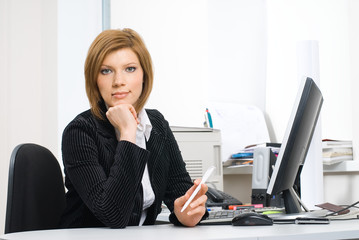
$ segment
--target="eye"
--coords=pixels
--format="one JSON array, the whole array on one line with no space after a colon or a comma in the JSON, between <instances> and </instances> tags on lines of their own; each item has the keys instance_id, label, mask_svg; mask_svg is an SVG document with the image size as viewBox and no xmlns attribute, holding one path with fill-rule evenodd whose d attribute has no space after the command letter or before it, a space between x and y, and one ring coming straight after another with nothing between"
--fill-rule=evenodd
<instances>
[{"instance_id":1,"label":"eye","mask_svg":"<svg viewBox=\"0 0 359 240\"><path fill-rule=\"evenodd\" d=\"M134 72L136 69L136 67L127 67L126 70L126 72Z\"/></svg>"},{"instance_id":2,"label":"eye","mask_svg":"<svg viewBox=\"0 0 359 240\"><path fill-rule=\"evenodd\" d=\"M101 69L100 72L101 74L106 75L112 73L112 70L108 69Z\"/></svg>"}]
</instances>

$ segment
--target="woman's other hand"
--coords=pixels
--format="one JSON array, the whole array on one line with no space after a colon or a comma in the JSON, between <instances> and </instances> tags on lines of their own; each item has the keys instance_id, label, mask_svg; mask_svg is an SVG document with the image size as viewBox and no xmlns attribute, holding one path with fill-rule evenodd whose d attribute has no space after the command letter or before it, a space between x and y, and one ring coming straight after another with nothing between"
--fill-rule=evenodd
<instances>
[{"instance_id":1,"label":"woman's other hand","mask_svg":"<svg viewBox=\"0 0 359 240\"><path fill-rule=\"evenodd\" d=\"M178 220L184 225L190 227L196 226L202 218L206 211L206 207L205 206L207 199L206 193L209 187L205 184L202 184L200 191L197 194L192 201L182 213L181 210L183 206L184 206L186 202L197 187L201 181L200 179L196 179L193 186L187 191L185 195L176 199L174 203L174 212Z\"/></svg>"}]
</instances>

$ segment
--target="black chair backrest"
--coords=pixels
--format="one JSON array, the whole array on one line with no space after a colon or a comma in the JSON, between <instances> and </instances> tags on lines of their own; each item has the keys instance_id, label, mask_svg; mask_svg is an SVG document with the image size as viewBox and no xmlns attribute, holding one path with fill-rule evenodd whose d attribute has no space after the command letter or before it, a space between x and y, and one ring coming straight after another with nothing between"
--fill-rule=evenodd
<instances>
[{"instance_id":1,"label":"black chair backrest","mask_svg":"<svg viewBox=\"0 0 359 240\"><path fill-rule=\"evenodd\" d=\"M53 229L58 228L61 215L65 206L65 192L62 172L58 162L54 155L46 148L35 144L28 143L19 145L13 150L10 161L8 189L6 218L5 229L5 233L36 230Z\"/></svg>"}]
</instances>

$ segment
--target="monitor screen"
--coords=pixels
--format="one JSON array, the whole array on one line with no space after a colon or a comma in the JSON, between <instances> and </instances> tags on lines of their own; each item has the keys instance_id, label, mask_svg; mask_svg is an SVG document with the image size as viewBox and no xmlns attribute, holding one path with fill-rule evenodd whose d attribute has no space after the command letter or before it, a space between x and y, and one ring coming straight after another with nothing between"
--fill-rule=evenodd
<instances>
[{"instance_id":1,"label":"monitor screen","mask_svg":"<svg viewBox=\"0 0 359 240\"><path fill-rule=\"evenodd\" d=\"M286 213L297 213L302 211L300 198L293 188L298 172L300 173L301 166L304 162L309 148L319 115L323 101L322 95L318 87L311 78L305 78L302 82L299 88L298 93L287 127L282 143L269 183L266 194L275 195L282 193Z\"/></svg>"}]
</instances>

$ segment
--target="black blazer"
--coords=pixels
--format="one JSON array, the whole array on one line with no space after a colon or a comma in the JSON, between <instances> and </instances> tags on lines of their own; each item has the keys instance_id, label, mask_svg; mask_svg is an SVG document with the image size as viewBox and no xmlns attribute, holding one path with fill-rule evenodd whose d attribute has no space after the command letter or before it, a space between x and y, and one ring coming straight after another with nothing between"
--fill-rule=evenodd
<instances>
[{"instance_id":1,"label":"black blazer","mask_svg":"<svg viewBox=\"0 0 359 240\"><path fill-rule=\"evenodd\" d=\"M183 195L193 184L187 171L176 141L170 129L169 124L158 110L146 110L152 125L152 131L145 150L128 141L117 141L114 128L103 114L105 121L96 119L89 109L78 116L66 127L63 134L62 147L65 177L65 184L68 191L66 195L67 206L63 215L61 223L62 228L105 226L117 228L123 228L130 225L138 225L140 220L143 201L141 179L147 162L152 187L155 194L155 201L148 211L144 225L154 224L157 216L161 211L161 203L164 202L172 213L169 220L177 225L179 223L173 212L174 200Z\"/></svg>"}]
</instances>

